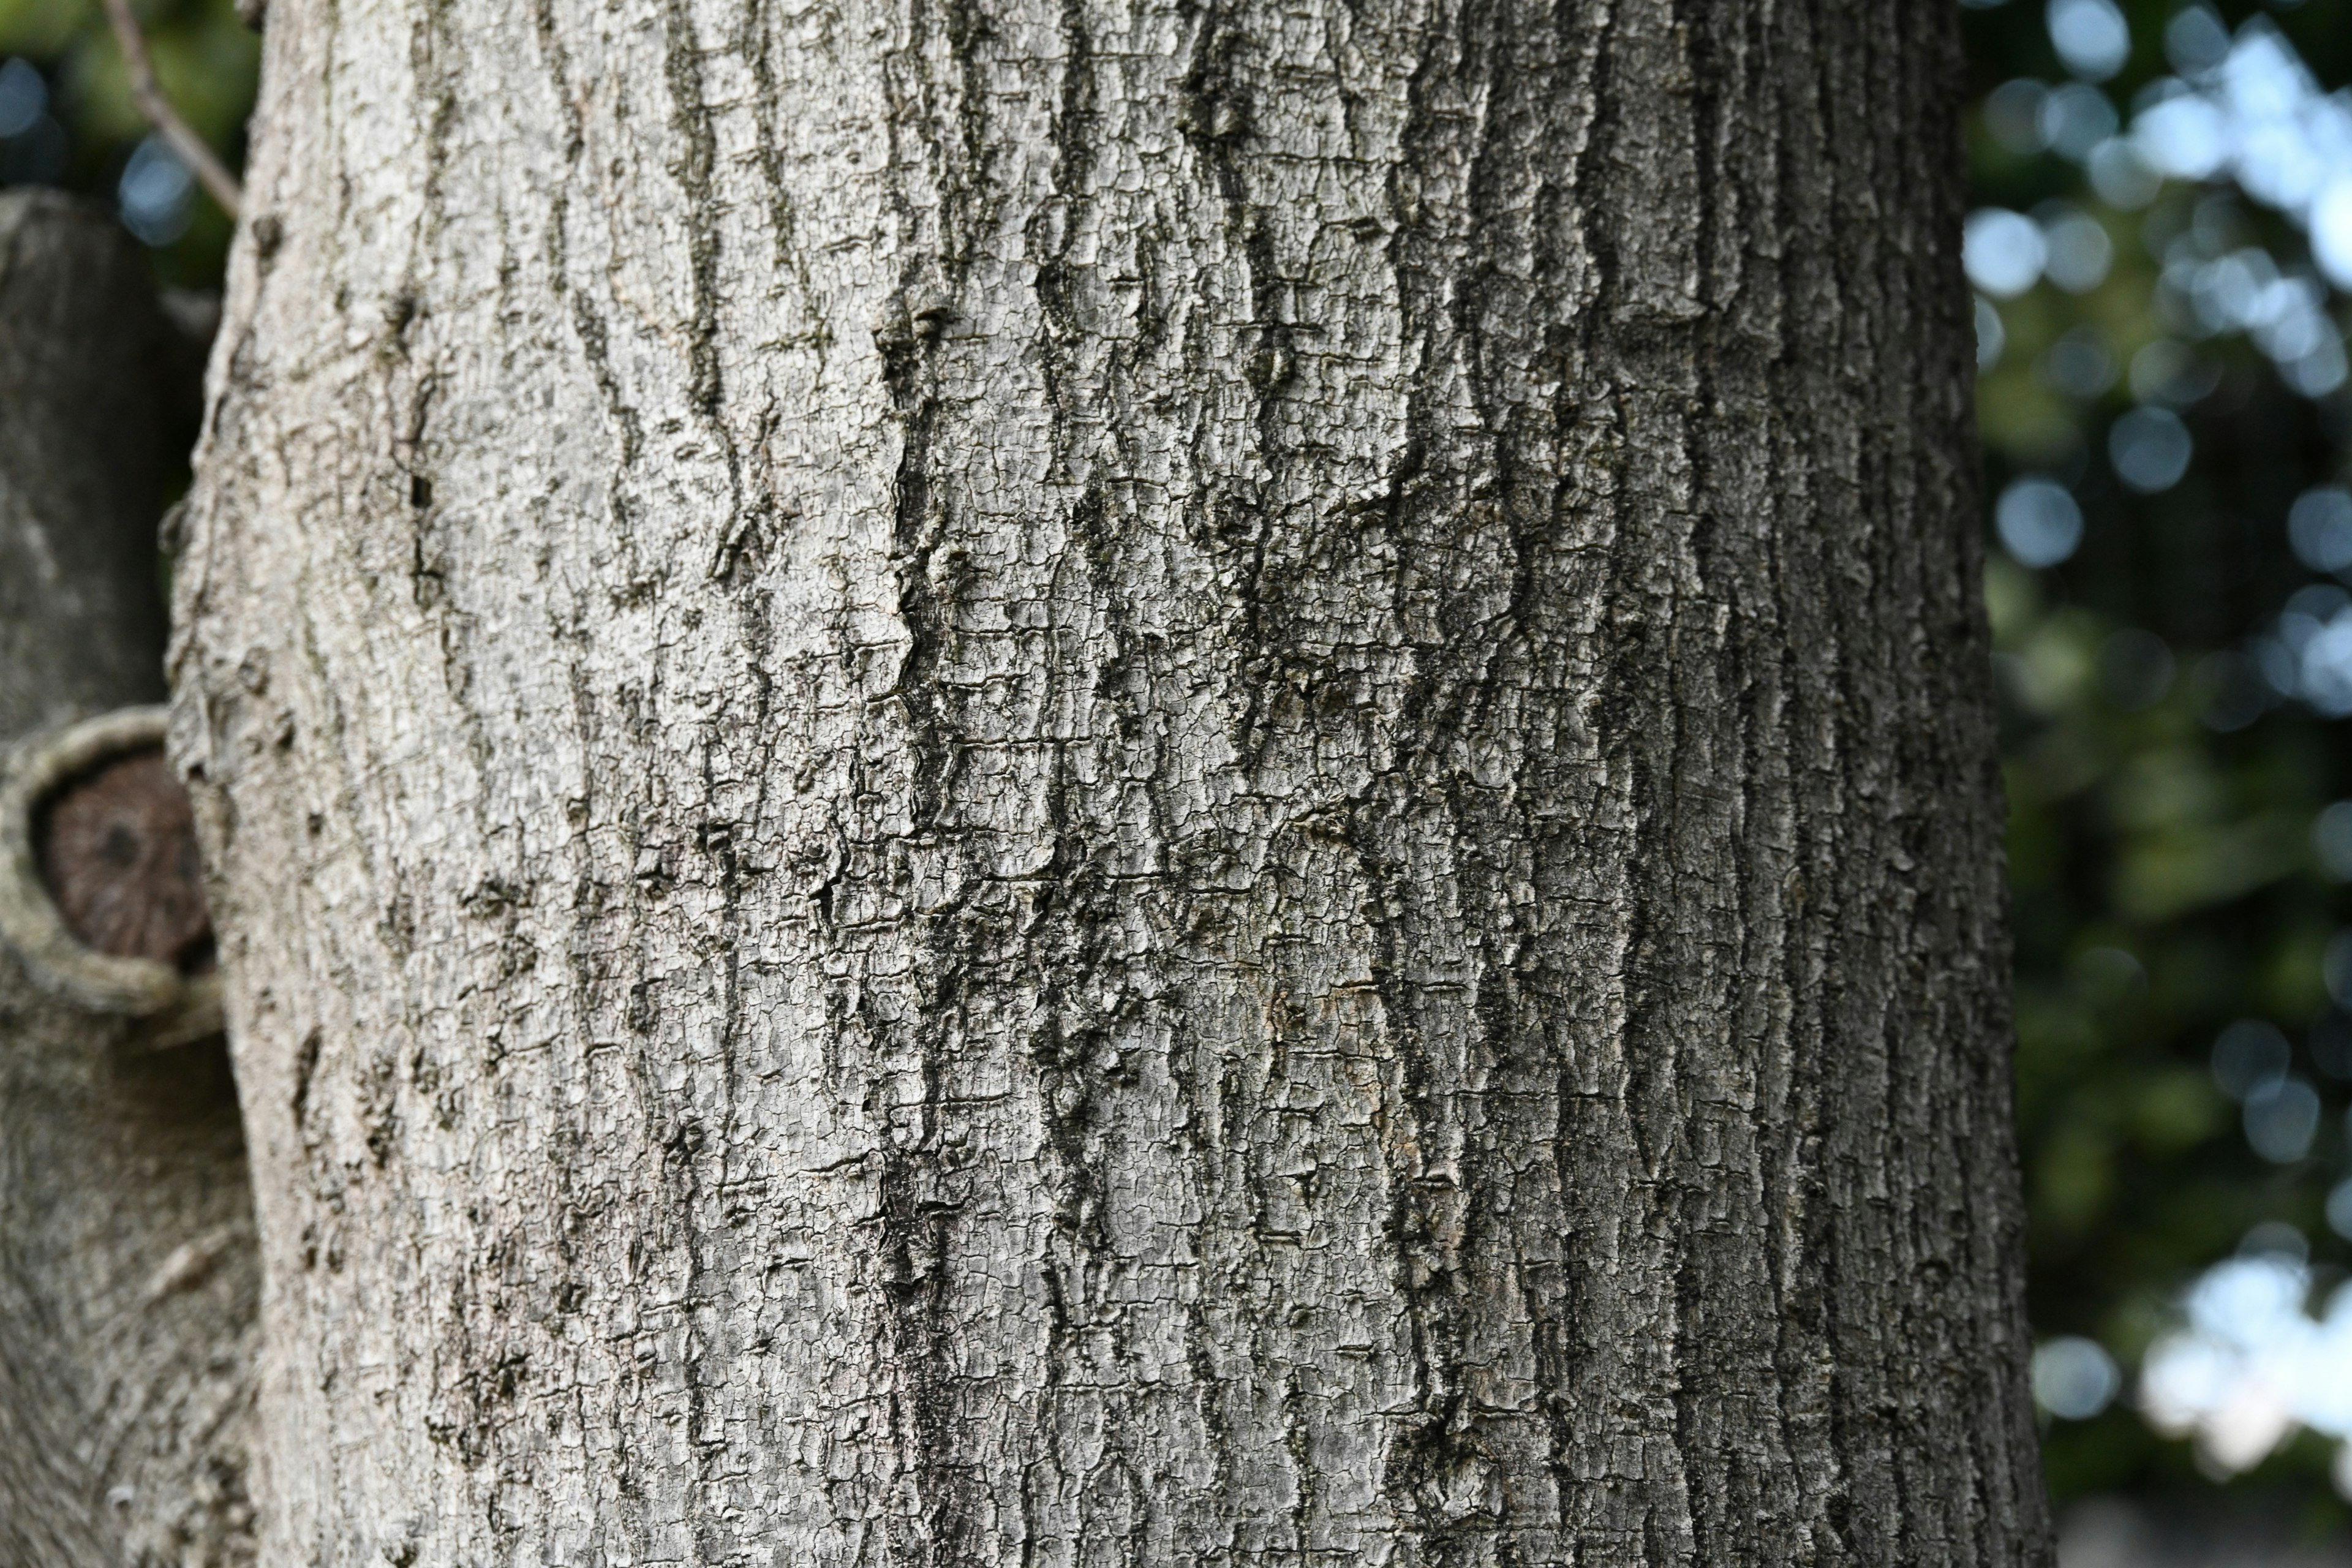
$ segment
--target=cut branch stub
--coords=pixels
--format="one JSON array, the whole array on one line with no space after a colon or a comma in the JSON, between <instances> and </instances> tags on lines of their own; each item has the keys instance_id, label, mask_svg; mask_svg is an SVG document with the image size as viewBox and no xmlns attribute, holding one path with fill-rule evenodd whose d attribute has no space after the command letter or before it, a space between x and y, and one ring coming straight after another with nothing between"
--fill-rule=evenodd
<instances>
[{"instance_id":1,"label":"cut branch stub","mask_svg":"<svg viewBox=\"0 0 2352 1568\"><path fill-rule=\"evenodd\" d=\"M164 709L142 707L118 710L28 743L0 795L0 931L37 984L92 1010L137 1018L142 1041L155 1047L181 1044L219 1031L220 991L187 797L162 756Z\"/></svg>"},{"instance_id":2,"label":"cut branch stub","mask_svg":"<svg viewBox=\"0 0 2352 1568\"><path fill-rule=\"evenodd\" d=\"M68 783L37 810L32 829L42 879L72 932L102 953L159 961L192 975L211 968L212 942L189 799L158 748L127 754Z\"/></svg>"}]
</instances>

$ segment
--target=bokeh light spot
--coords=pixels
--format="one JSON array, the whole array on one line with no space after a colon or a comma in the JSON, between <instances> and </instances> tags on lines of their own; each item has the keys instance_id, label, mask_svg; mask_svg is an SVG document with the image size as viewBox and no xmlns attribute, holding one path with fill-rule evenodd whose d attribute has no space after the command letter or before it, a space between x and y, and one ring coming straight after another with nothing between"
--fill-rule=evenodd
<instances>
[{"instance_id":1,"label":"bokeh light spot","mask_svg":"<svg viewBox=\"0 0 2352 1568\"><path fill-rule=\"evenodd\" d=\"M2020 564L2038 568L2054 565L2069 558L2080 544L2084 522L2079 506L2064 488L2050 479L2036 476L2016 479L2002 492L1995 510L1996 530L2004 548Z\"/></svg>"},{"instance_id":2,"label":"bokeh light spot","mask_svg":"<svg viewBox=\"0 0 2352 1568\"><path fill-rule=\"evenodd\" d=\"M2216 1039L2211 1055L2211 1070L2216 1086L2232 1100L2243 1101L2256 1089L2284 1080L2292 1057L2292 1047L2284 1034L2273 1026L2262 1020L2241 1019L2225 1027Z\"/></svg>"},{"instance_id":3,"label":"bokeh light spot","mask_svg":"<svg viewBox=\"0 0 2352 1568\"><path fill-rule=\"evenodd\" d=\"M2352 493L2336 486L2323 486L2305 490L2294 503L2288 514L2289 542L2298 559L2315 571L2335 572L2352 565Z\"/></svg>"},{"instance_id":4,"label":"bokeh light spot","mask_svg":"<svg viewBox=\"0 0 2352 1568\"><path fill-rule=\"evenodd\" d=\"M2051 0L2045 16L2051 42L2069 69L2087 80L2104 80L2116 74L2130 53L2130 32L2124 15L2113 0Z\"/></svg>"},{"instance_id":5,"label":"bokeh light spot","mask_svg":"<svg viewBox=\"0 0 2352 1568\"><path fill-rule=\"evenodd\" d=\"M2054 285L2071 293L2086 293L2104 281L2113 262L2114 247L2105 228L2095 219L2071 205L2054 204L2043 220L2044 273Z\"/></svg>"},{"instance_id":6,"label":"bokeh light spot","mask_svg":"<svg viewBox=\"0 0 2352 1568\"><path fill-rule=\"evenodd\" d=\"M140 143L126 164L118 189L121 214L125 226L144 243L152 247L167 246L185 232L191 216L193 180L185 165L159 136L151 136Z\"/></svg>"},{"instance_id":7,"label":"bokeh light spot","mask_svg":"<svg viewBox=\"0 0 2352 1568\"><path fill-rule=\"evenodd\" d=\"M2250 1144L2260 1156L2274 1163L2289 1163L2308 1155L2319 1123L2321 1102L2313 1086L2298 1079L2290 1078L2258 1085L2247 1094L2243 1105L2243 1127Z\"/></svg>"},{"instance_id":8,"label":"bokeh light spot","mask_svg":"<svg viewBox=\"0 0 2352 1568\"><path fill-rule=\"evenodd\" d=\"M39 70L22 58L12 58L0 67L0 139L16 138L33 130L47 109L47 89Z\"/></svg>"},{"instance_id":9,"label":"bokeh light spot","mask_svg":"<svg viewBox=\"0 0 2352 1568\"><path fill-rule=\"evenodd\" d=\"M2031 1370L2032 1389L2037 1403L2061 1419L2085 1420L2103 1413L2121 1388L2121 1373L2113 1357L2096 1342L2078 1336L2060 1336L2045 1342L2034 1351Z\"/></svg>"},{"instance_id":10,"label":"bokeh light spot","mask_svg":"<svg viewBox=\"0 0 2352 1568\"><path fill-rule=\"evenodd\" d=\"M1963 266L1970 280L1984 292L1997 299L2011 299L2023 293L2040 278L2046 256L2045 242L2040 226L2023 214L2002 208L1984 208L1969 215L1963 230Z\"/></svg>"},{"instance_id":11,"label":"bokeh light spot","mask_svg":"<svg viewBox=\"0 0 2352 1568\"><path fill-rule=\"evenodd\" d=\"M2110 428L2107 452L2117 475L2128 486L2146 494L2163 490L2177 483L2186 472L2192 452L2192 440L2182 419L2168 408L2142 406L2124 414Z\"/></svg>"},{"instance_id":12,"label":"bokeh light spot","mask_svg":"<svg viewBox=\"0 0 2352 1568\"><path fill-rule=\"evenodd\" d=\"M1999 363L2005 346L2006 333L1999 310L1979 294L1974 298L1974 315L1977 366L1980 373L1991 369Z\"/></svg>"}]
</instances>

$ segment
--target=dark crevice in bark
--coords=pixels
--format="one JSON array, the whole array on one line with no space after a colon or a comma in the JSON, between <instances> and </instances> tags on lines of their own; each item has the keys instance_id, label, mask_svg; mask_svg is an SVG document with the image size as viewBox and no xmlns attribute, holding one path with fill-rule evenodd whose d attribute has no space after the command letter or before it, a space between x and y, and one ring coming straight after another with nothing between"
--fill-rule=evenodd
<instances>
[{"instance_id":1,"label":"dark crevice in bark","mask_svg":"<svg viewBox=\"0 0 2352 1568\"><path fill-rule=\"evenodd\" d=\"M887 1094L893 1078L911 1068L919 1082L918 1103L905 1108L868 1097L880 1134L877 1252L886 1337L875 1346L877 1366L891 1368L894 1424L903 1446L905 1500L895 1505L889 1546L894 1562L940 1568L967 1561L980 1525L971 1477L956 1458L961 1392L948 1312L955 1272L955 1210L940 1181L947 1112L941 1088L989 943L976 894L982 849L950 823L950 804L963 764L964 731L945 676L954 656L954 580L952 500L934 483L941 347L962 265L971 259L968 206L980 200L984 171L945 157L929 166L940 212L936 261L922 247L925 160L918 147L950 148L925 56L934 22L928 0L916 0L908 14L910 38L889 112L895 204L912 246L889 314L876 340L898 418L901 450L894 484L891 542L899 621L908 640L890 693L908 719L910 772L906 784L910 855L952 890L924 916L916 1019L877 1029L880 1038L898 1040L904 1060L875 1086ZM971 69L968 13L950 5L943 27L954 58ZM968 73L958 103L967 138L980 104Z\"/></svg>"},{"instance_id":2,"label":"dark crevice in bark","mask_svg":"<svg viewBox=\"0 0 2352 1568\"><path fill-rule=\"evenodd\" d=\"M1255 471L1229 478L1230 489L1210 494L1207 522L1212 547L1245 561L1229 592L1236 625L1232 634L1242 660L1236 677L1244 698L1233 741L1244 758L1258 751L1272 720L1266 703L1290 673L1279 650L1289 644L1268 577L1269 557L1283 524L1275 514L1288 488L1289 455L1283 433L1284 388L1291 378L1293 347L1285 286L1274 249L1269 216L1251 202L1245 162L1252 110L1245 53L1250 42L1218 0L1180 0L1178 10L1192 35L1178 123L1220 204L1222 240L1237 250L1245 268L1250 304L1242 377L1252 395ZM1208 363L1206 353L1187 353L1188 363Z\"/></svg>"},{"instance_id":3,"label":"dark crevice in bark","mask_svg":"<svg viewBox=\"0 0 2352 1568\"><path fill-rule=\"evenodd\" d=\"M719 450L726 467L729 501L709 575L722 575L759 521L745 494L744 456L728 416L727 394L720 357L721 248L717 221L721 200L714 180L717 147L690 9L685 0L668 0L664 16L664 70L674 129L684 149L669 171L678 185L687 228L692 318L688 329L688 402Z\"/></svg>"},{"instance_id":4,"label":"dark crevice in bark","mask_svg":"<svg viewBox=\"0 0 2352 1568\"><path fill-rule=\"evenodd\" d=\"M760 100L758 154L766 192L773 264L780 272L789 273L797 288L801 307L808 318L809 341L816 354L816 380L822 384L827 376L832 339L808 256L799 242L800 226L789 164L785 158L779 121L779 79L768 0L747 0L737 47L748 63Z\"/></svg>"}]
</instances>

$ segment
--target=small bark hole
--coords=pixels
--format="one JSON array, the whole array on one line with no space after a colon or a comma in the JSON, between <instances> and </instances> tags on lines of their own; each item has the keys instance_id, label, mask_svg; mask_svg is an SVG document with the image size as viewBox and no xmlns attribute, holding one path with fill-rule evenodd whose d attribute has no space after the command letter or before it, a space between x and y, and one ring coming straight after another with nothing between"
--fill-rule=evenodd
<instances>
[{"instance_id":1,"label":"small bark hole","mask_svg":"<svg viewBox=\"0 0 2352 1568\"><path fill-rule=\"evenodd\" d=\"M159 749L147 749L112 760L66 784L47 802L36 829L41 876L69 929L91 948L110 955L151 959L194 975L213 967L214 949L191 805Z\"/></svg>"}]
</instances>

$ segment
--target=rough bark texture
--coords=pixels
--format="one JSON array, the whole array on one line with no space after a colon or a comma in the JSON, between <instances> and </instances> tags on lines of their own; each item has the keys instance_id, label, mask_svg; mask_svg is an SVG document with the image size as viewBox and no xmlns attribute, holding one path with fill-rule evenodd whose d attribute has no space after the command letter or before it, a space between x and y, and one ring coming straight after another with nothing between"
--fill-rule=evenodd
<instances>
[{"instance_id":1,"label":"rough bark texture","mask_svg":"<svg viewBox=\"0 0 2352 1568\"><path fill-rule=\"evenodd\" d=\"M208 1568L252 1560L251 1516L245 1496L259 1273L236 1102L222 1042L143 1050L140 1022L47 994L10 949L0 943L0 1561L14 1568ZM60 723L161 696L163 631L155 536L163 485L186 447L195 364L160 313L143 260L110 216L47 195L0 195L0 741L19 757Z\"/></svg>"},{"instance_id":2,"label":"rough bark texture","mask_svg":"<svg viewBox=\"0 0 2352 1568\"><path fill-rule=\"evenodd\" d=\"M2013 1564L2044 1560L2019 1297L1993 763L1978 581L1949 5L1485 0L392 0L278 5L180 605L176 755L201 784L265 1247L274 1563Z\"/></svg>"}]
</instances>

